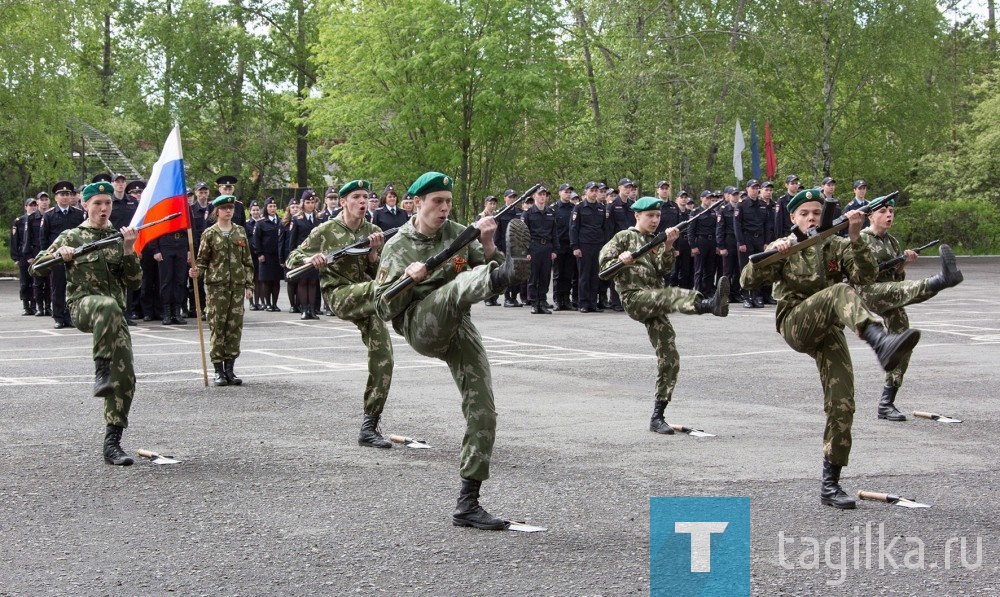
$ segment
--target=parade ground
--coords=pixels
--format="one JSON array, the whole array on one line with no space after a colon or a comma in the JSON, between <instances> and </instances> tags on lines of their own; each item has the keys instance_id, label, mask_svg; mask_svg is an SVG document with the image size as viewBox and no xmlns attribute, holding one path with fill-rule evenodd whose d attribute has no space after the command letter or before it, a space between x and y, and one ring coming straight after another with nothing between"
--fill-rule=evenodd
<instances>
[{"instance_id":1,"label":"parade ground","mask_svg":"<svg viewBox=\"0 0 1000 597\"><path fill-rule=\"evenodd\" d=\"M962 419L959 425L912 418L902 424L877 420L875 411L884 378L871 349L848 333L856 379L855 444L841 483L849 493L865 490L898 494L932 506L915 510L864 500L856 510L840 511L819 504L823 425L822 390L813 360L789 349L775 330L774 307L747 309L734 303L728 318L673 315L682 370L666 421L701 428L716 437L664 436L648 432L656 363L643 326L620 313L530 315L529 309L474 306L472 313L490 357L499 424L490 480L483 484L482 505L492 513L547 528L545 532L482 531L453 527L450 518L459 491L458 462L464 427L459 394L445 364L418 355L393 333L396 367L381 431L424 439L433 450L359 448L366 354L355 326L332 317L310 322L286 313L248 312L237 368L243 387L203 387L197 327L143 323L131 328L138 384L123 448L134 456L140 447L175 457L181 464L157 466L140 457L131 468L103 464L101 401L92 395L91 337L70 328L55 331L51 318L21 316L16 281L0 281L0 595L644 595L650 592L650 497L750 497L752 595L995 595L1000 593L1000 258L959 258L966 282L908 310L912 326L923 332L896 403L902 412L930 411ZM910 280L931 275L939 264L935 257L922 259L908 270Z\"/></svg>"}]
</instances>

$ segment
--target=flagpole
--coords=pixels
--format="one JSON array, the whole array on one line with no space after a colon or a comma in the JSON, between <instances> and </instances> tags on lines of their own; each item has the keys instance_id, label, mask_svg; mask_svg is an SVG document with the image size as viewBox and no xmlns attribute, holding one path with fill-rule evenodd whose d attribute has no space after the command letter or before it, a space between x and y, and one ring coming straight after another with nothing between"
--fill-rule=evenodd
<instances>
[{"instance_id":1,"label":"flagpole","mask_svg":"<svg viewBox=\"0 0 1000 597\"><path fill-rule=\"evenodd\" d=\"M202 319L199 288L199 278L192 279L193 285L193 291L196 314L196 320L199 338L199 342L203 372L203 383L206 388L208 386L207 365ZM195 267L195 254L194 250L192 229L189 227L187 231L189 253L189 265L191 268Z\"/></svg>"}]
</instances>

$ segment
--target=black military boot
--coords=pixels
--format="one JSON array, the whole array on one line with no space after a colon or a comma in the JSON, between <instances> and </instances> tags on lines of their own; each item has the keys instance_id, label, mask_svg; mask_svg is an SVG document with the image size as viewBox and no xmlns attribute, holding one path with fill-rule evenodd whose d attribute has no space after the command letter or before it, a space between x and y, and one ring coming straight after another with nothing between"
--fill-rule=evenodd
<instances>
[{"instance_id":1,"label":"black military boot","mask_svg":"<svg viewBox=\"0 0 1000 597\"><path fill-rule=\"evenodd\" d=\"M840 476L842 467L838 465L832 465L824 456L821 486L821 504L828 505L840 509L856 509L856 501L847 495L839 485Z\"/></svg>"},{"instance_id":2,"label":"black military boot","mask_svg":"<svg viewBox=\"0 0 1000 597\"><path fill-rule=\"evenodd\" d=\"M188 323L182 314L182 309L180 305L175 304L173 307L173 315L172 320L174 324L184 325Z\"/></svg>"},{"instance_id":3,"label":"black military boot","mask_svg":"<svg viewBox=\"0 0 1000 597\"><path fill-rule=\"evenodd\" d=\"M215 362L213 364L215 372L213 380L213 386L228 386L229 382L224 370L224 366L223 362Z\"/></svg>"},{"instance_id":4,"label":"black military boot","mask_svg":"<svg viewBox=\"0 0 1000 597\"><path fill-rule=\"evenodd\" d=\"M564 295L560 294L555 296L555 306L554 311L567 311L571 310L568 297Z\"/></svg>"},{"instance_id":5,"label":"black military boot","mask_svg":"<svg viewBox=\"0 0 1000 597\"><path fill-rule=\"evenodd\" d=\"M40 302L36 303L36 307L35 316L38 317L45 317L45 305L44 301Z\"/></svg>"},{"instance_id":6,"label":"black military boot","mask_svg":"<svg viewBox=\"0 0 1000 597\"><path fill-rule=\"evenodd\" d=\"M928 279L928 289L934 292L938 292L946 288L954 287L964 280L964 276L957 267L956 258L950 246L943 244L940 247L940 253L942 264L942 271Z\"/></svg>"},{"instance_id":7,"label":"black military boot","mask_svg":"<svg viewBox=\"0 0 1000 597\"><path fill-rule=\"evenodd\" d=\"M123 451L120 444L123 431L122 427L114 425L107 425L103 448L103 455L106 463L119 466L127 466L132 465L134 461L128 454Z\"/></svg>"},{"instance_id":8,"label":"black military boot","mask_svg":"<svg viewBox=\"0 0 1000 597\"><path fill-rule=\"evenodd\" d=\"M696 300L695 307L697 313L702 314L711 313L716 316L721 317L727 317L729 310L729 306L727 298L729 290L729 281L727 277L722 276L714 294L711 298L700 298Z\"/></svg>"},{"instance_id":9,"label":"black military boot","mask_svg":"<svg viewBox=\"0 0 1000 597\"><path fill-rule=\"evenodd\" d=\"M35 310L32 305L30 301L26 300L22 300L23 308L22 316L30 316L35 315Z\"/></svg>"},{"instance_id":10,"label":"black military boot","mask_svg":"<svg viewBox=\"0 0 1000 597\"><path fill-rule=\"evenodd\" d=\"M95 358L95 373L94 396L104 398L111 397L114 392L114 388L110 373L110 360L102 358Z\"/></svg>"},{"instance_id":11,"label":"black military boot","mask_svg":"<svg viewBox=\"0 0 1000 597\"><path fill-rule=\"evenodd\" d=\"M493 516L483 509L478 502L480 489L482 481L463 478L456 509L452 516L453 526L472 527L485 530L506 530L509 526L511 521ZM519 221L515 220L511 223Z\"/></svg>"},{"instance_id":12,"label":"black military boot","mask_svg":"<svg viewBox=\"0 0 1000 597\"><path fill-rule=\"evenodd\" d=\"M873 348L883 369L889 371L895 369L904 358L910 354L920 338L920 331L911 329L906 330L899 334L888 334L881 323L869 323L861 333L861 338Z\"/></svg>"},{"instance_id":13,"label":"black military boot","mask_svg":"<svg viewBox=\"0 0 1000 597\"><path fill-rule=\"evenodd\" d=\"M379 415L364 415L362 426L358 439L358 444L363 446L387 449L392 447L391 441L385 439L378 430Z\"/></svg>"},{"instance_id":14,"label":"black military boot","mask_svg":"<svg viewBox=\"0 0 1000 597\"><path fill-rule=\"evenodd\" d=\"M52 302L47 300L45 303L44 311L44 315L47 316L52 316L51 303Z\"/></svg>"},{"instance_id":15,"label":"black military boot","mask_svg":"<svg viewBox=\"0 0 1000 597\"><path fill-rule=\"evenodd\" d=\"M171 325L174 323L173 312L173 304L163 304L161 307L162 315L162 325Z\"/></svg>"},{"instance_id":16,"label":"black military boot","mask_svg":"<svg viewBox=\"0 0 1000 597\"><path fill-rule=\"evenodd\" d=\"M242 385L242 379L235 376L234 371L234 367L235 359L223 360L223 369L225 377L229 385L238 386Z\"/></svg>"},{"instance_id":17,"label":"black military boot","mask_svg":"<svg viewBox=\"0 0 1000 597\"><path fill-rule=\"evenodd\" d=\"M530 242L530 233L523 221L514 219L508 224L506 235L507 249L505 262L499 267L490 272L490 286L495 293L503 292L506 288L520 284L526 281L530 274L530 263L527 259ZM513 302L517 302L515 297Z\"/></svg>"},{"instance_id":18,"label":"black military boot","mask_svg":"<svg viewBox=\"0 0 1000 597\"><path fill-rule=\"evenodd\" d=\"M673 435L675 432L665 420L664 417L664 412L667 405L666 401L654 400L654 410L650 422L649 430L660 434Z\"/></svg>"},{"instance_id":19,"label":"black military boot","mask_svg":"<svg viewBox=\"0 0 1000 597\"><path fill-rule=\"evenodd\" d=\"M906 416L897 409L894 404L898 388L890 386L885 386L877 408L877 413L878 419L882 419L892 421L907 421Z\"/></svg>"}]
</instances>

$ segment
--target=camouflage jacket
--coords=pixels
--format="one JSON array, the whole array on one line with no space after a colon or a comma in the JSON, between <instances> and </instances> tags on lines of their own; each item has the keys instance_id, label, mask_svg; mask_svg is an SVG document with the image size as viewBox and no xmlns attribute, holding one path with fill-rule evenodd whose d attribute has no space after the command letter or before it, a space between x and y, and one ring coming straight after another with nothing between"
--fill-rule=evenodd
<instances>
[{"instance_id":1,"label":"camouflage jacket","mask_svg":"<svg viewBox=\"0 0 1000 597\"><path fill-rule=\"evenodd\" d=\"M897 239L887 232L883 237L879 237L870 226L861 231L861 240L869 247L877 264L896 258L904 253ZM905 271L895 267L878 273L876 282L884 282L901 281L905 279Z\"/></svg>"},{"instance_id":2,"label":"camouflage jacket","mask_svg":"<svg viewBox=\"0 0 1000 597\"><path fill-rule=\"evenodd\" d=\"M665 278L670 275L675 261L673 250L661 244L648 252L632 264L621 269L614 278L617 291L623 296L640 290L665 287ZM618 256L625 251L634 252L653 239L654 235L643 234L633 227L617 233L600 251L600 269L604 269L618 261Z\"/></svg>"},{"instance_id":3,"label":"camouflage jacket","mask_svg":"<svg viewBox=\"0 0 1000 597\"><path fill-rule=\"evenodd\" d=\"M140 288L142 276L139 257L134 254L125 256L123 243L119 242L110 246L77 257L72 261L65 264L67 284L66 296L68 305L71 309L74 303L85 296L96 295L108 296L114 299L121 309L125 309L125 294L126 288L134 290ZM97 228L90 225L88 220L78 226L61 232L50 246L39 254L30 270L31 274L37 276L47 275L52 268L46 268L42 271L34 265L54 255L60 247L66 246L75 248L113 235L119 232L110 226L106 228Z\"/></svg>"},{"instance_id":4,"label":"camouflage jacket","mask_svg":"<svg viewBox=\"0 0 1000 597\"><path fill-rule=\"evenodd\" d=\"M505 257L498 249L490 259L486 259L483 246L478 239L466 246L447 262L431 272L427 279L394 297L391 301L382 300L382 294L403 276L403 272L411 263L421 262L446 249L467 227L447 219L436 235L429 237L417 231L411 217L384 246L376 280L376 311L383 320L389 321L403 314L410 304L421 300L434 290L453 280L461 272L491 261L502 263Z\"/></svg>"},{"instance_id":5,"label":"camouflage jacket","mask_svg":"<svg viewBox=\"0 0 1000 597\"><path fill-rule=\"evenodd\" d=\"M833 236L818 244L811 246L785 259L763 267L756 266L751 262L743 269L740 280L743 289L751 289L773 283L773 296L778 302L776 314L776 326L779 331L784 317L795 307L813 294L843 281L846 276L851 284L870 284L876 280L877 264L868 245L863 240L854 245L848 238ZM779 240L794 240L791 236ZM766 249L771 249L775 243L770 243Z\"/></svg>"},{"instance_id":6,"label":"camouflage jacket","mask_svg":"<svg viewBox=\"0 0 1000 597\"><path fill-rule=\"evenodd\" d=\"M235 287L253 288L253 273L254 269L247 237L243 226L234 223L228 238L216 223L203 232L196 262L197 267L206 285L225 285Z\"/></svg>"},{"instance_id":7,"label":"camouflage jacket","mask_svg":"<svg viewBox=\"0 0 1000 597\"><path fill-rule=\"evenodd\" d=\"M342 218L342 213L314 228L305 241L290 253L285 266L290 270L303 265L308 257L321 253L326 254L363 240L382 229L363 219L357 231L351 231ZM378 262L371 262L366 255L342 257L321 270L321 284L324 289L330 289L342 286L370 281L374 279L378 268Z\"/></svg>"}]
</instances>

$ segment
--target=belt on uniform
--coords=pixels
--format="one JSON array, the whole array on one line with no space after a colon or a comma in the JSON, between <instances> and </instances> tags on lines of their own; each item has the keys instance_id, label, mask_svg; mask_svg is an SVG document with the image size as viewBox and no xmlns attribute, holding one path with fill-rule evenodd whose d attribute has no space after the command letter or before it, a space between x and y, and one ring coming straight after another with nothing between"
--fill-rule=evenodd
<instances>
[{"instance_id":1,"label":"belt on uniform","mask_svg":"<svg viewBox=\"0 0 1000 597\"><path fill-rule=\"evenodd\" d=\"M535 239L534 242L536 242L539 244L544 245L549 244L549 240L547 239Z\"/></svg>"},{"instance_id":2,"label":"belt on uniform","mask_svg":"<svg viewBox=\"0 0 1000 597\"><path fill-rule=\"evenodd\" d=\"M754 238L758 238L764 235L763 234L763 233L751 233L747 235Z\"/></svg>"},{"instance_id":3,"label":"belt on uniform","mask_svg":"<svg viewBox=\"0 0 1000 597\"><path fill-rule=\"evenodd\" d=\"M182 238L183 234L184 233L177 232L175 233L173 233L173 238L178 239Z\"/></svg>"},{"instance_id":4,"label":"belt on uniform","mask_svg":"<svg viewBox=\"0 0 1000 597\"><path fill-rule=\"evenodd\" d=\"M714 235L702 235L698 234L694 236L696 237L694 238L709 239L714 239Z\"/></svg>"}]
</instances>

